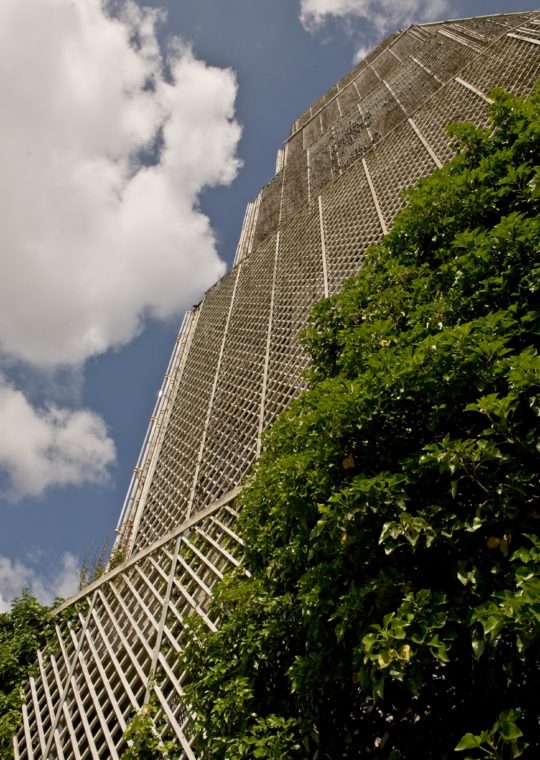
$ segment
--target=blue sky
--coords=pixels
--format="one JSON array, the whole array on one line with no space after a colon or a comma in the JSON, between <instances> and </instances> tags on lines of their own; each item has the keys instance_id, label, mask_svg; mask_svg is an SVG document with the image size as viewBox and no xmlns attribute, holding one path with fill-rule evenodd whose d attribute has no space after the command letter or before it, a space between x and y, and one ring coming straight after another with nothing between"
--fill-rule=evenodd
<instances>
[{"instance_id":1,"label":"blue sky","mask_svg":"<svg viewBox=\"0 0 540 760\"><path fill-rule=\"evenodd\" d=\"M75 590L80 562L111 538L182 315L232 262L246 204L273 175L276 152L295 118L351 67L357 55L397 27L425 20L534 9L537 2L424 0L150 0L145 4L119 0L104 5L98 0L3 0L0 11L0 94L4 122L0 139L0 236L2 248L0 304L0 612L26 584L45 602Z\"/></svg>"}]
</instances>

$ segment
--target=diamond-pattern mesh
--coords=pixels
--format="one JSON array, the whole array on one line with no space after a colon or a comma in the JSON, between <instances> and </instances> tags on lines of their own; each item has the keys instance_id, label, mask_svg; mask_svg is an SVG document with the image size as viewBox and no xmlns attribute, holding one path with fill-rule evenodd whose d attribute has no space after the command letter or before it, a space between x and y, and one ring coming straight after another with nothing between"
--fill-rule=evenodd
<instances>
[{"instance_id":1,"label":"diamond-pattern mesh","mask_svg":"<svg viewBox=\"0 0 540 760\"><path fill-rule=\"evenodd\" d=\"M440 34L435 34L432 38L425 43L422 47L414 51L412 58L415 62L422 66L434 76L442 81L446 81L450 78L466 64L470 58L471 49L456 40Z\"/></svg>"},{"instance_id":2,"label":"diamond-pattern mesh","mask_svg":"<svg viewBox=\"0 0 540 760\"><path fill-rule=\"evenodd\" d=\"M309 181L311 198L317 197L322 189L332 180L336 178L339 174L339 161L336 154L335 135L333 132L327 132L318 142L314 144L310 150L309 161Z\"/></svg>"},{"instance_id":3,"label":"diamond-pattern mesh","mask_svg":"<svg viewBox=\"0 0 540 760\"><path fill-rule=\"evenodd\" d=\"M226 316L234 287L236 272L232 271L207 293L200 307L201 313L191 346L189 356L171 415L166 435L139 525L135 544L137 548L147 545L179 523L187 515L194 478L196 472L202 436L203 436L224 334Z\"/></svg>"},{"instance_id":4,"label":"diamond-pattern mesh","mask_svg":"<svg viewBox=\"0 0 540 760\"><path fill-rule=\"evenodd\" d=\"M256 455L260 413L263 375L270 311L276 240L275 234L268 238L255 257L250 257L242 266L227 334L219 377L205 444L192 512L196 511L219 498L237 484L247 472ZM242 398L242 404L238 405L238 398Z\"/></svg>"},{"instance_id":5,"label":"diamond-pattern mesh","mask_svg":"<svg viewBox=\"0 0 540 760\"><path fill-rule=\"evenodd\" d=\"M392 54L391 50L387 49L380 54L377 58L372 61L371 65L378 77L382 79L387 77L389 73L395 69L400 63L400 59L396 55Z\"/></svg>"},{"instance_id":6,"label":"diamond-pattern mesh","mask_svg":"<svg viewBox=\"0 0 540 760\"><path fill-rule=\"evenodd\" d=\"M357 76L353 81L356 89L360 97L362 98L368 94L380 81L371 66L364 65Z\"/></svg>"},{"instance_id":7,"label":"diamond-pattern mesh","mask_svg":"<svg viewBox=\"0 0 540 760\"><path fill-rule=\"evenodd\" d=\"M362 163L358 161L343 177L341 181L331 184L322 195L325 245L328 273L328 285L330 293L338 291L346 278L358 271L364 253L368 246L381 237L381 227Z\"/></svg>"},{"instance_id":8,"label":"diamond-pattern mesh","mask_svg":"<svg viewBox=\"0 0 540 760\"><path fill-rule=\"evenodd\" d=\"M403 189L411 186L416 180L433 172L436 167L433 161L409 124L405 122L385 139L380 141L366 156L366 162L375 190L386 226L389 228L398 211L402 208L404 202L402 196Z\"/></svg>"},{"instance_id":9,"label":"diamond-pattern mesh","mask_svg":"<svg viewBox=\"0 0 540 760\"><path fill-rule=\"evenodd\" d=\"M454 120L485 124L488 92L499 84L518 94L530 94L540 71L540 13L530 13L416 26L390 36L297 120L285 150L284 168L264 187L250 212L241 253L233 270L207 292L201 304L193 310L172 361L165 406L160 406L141 465L128 496L119 541L133 552L123 566L105 575L68 603L69 620L58 614L56 636L40 657L25 692L21 728L14 740L15 759L118 758L124 749L122 735L130 717L151 700L156 704L155 729L164 740L174 740L182 757L195 760L196 729L182 692L186 677L179 660L190 618L197 616L213 631L220 624L210 606L212 591L227 569L242 565L242 543L235 530L238 485L258 454L261 433L304 387L301 374L308 360L296 341L315 300L342 287L343 281L358 270L367 247L379 239L403 204L402 190L435 168L433 154L443 163L453 155L445 127Z\"/></svg>"},{"instance_id":10,"label":"diamond-pattern mesh","mask_svg":"<svg viewBox=\"0 0 540 760\"><path fill-rule=\"evenodd\" d=\"M470 121L483 126L487 121L486 105L484 101L472 92L456 82L451 81L431 99L429 106L421 108L415 113L414 118L415 123L442 163L449 160L453 155L447 130L448 124Z\"/></svg>"},{"instance_id":11,"label":"diamond-pattern mesh","mask_svg":"<svg viewBox=\"0 0 540 760\"><path fill-rule=\"evenodd\" d=\"M532 93L536 79L540 76L540 45L536 44L514 37L505 36L498 44L491 48L481 60L472 62L460 73L460 77L473 85L482 92L488 94L495 86L500 86L517 95L528 95ZM523 31L523 36L527 37L527 32ZM521 34L518 28L516 35Z\"/></svg>"},{"instance_id":12,"label":"diamond-pattern mesh","mask_svg":"<svg viewBox=\"0 0 540 760\"><path fill-rule=\"evenodd\" d=\"M322 111L320 120L321 122L321 127L322 133L326 131L339 120L341 115L339 97L337 97L326 105Z\"/></svg>"},{"instance_id":13,"label":"diamond-pattern mesh","mask_svg":"<svg viewBox=\"0 0 540 760\"><path fill-rule=\"evenodd\" d=\"M304 150L310 147L320 136L322 132L321 119L321 113L319 110L315 115L306 125L303 130L303 146Z\"/></svg>"},{"instance_id":14,"label":"diamond-pattern mesh","mask_svg":"<svg viewBox=\"0 0 540 760\"><path fill-rule=\"evenodd\" d=\"M354 111L350 112L348 116L342 119L333 131L333 149L337 164L341 171L346 168L359 158L361 158L371 146L373 142L372 134L371 130L373 126L369 113L366 117L358 107Z\"/></svg>"},{"instance_id":15,"label":"diamond-pattern mesh","mask_svg":"<svg viewBox=\"0 0 540 760\"><path fill-rule=\"evenodd\" d=\"M359 100L358 92L353 83L351 83L341 92L338 98L342 114L346 114L355 107Z\"/></svg>"},{"instance_id":16,"label":"diamond-pattern mesh","mask_svg":"<svg viewBox=\"0 0 540 760\"><path fill-rule=\"evenodd\" d=\"M376 141L380 139L394 128L405 118L405 114L402 108L389 89L382 81L365 97L361 100L360 104L364 118L368 124L374 141Z\"/></svg>"},{"instance_id":17,"label":"diamond-pattern mesh","mask_svg":"<svg viewBox=\"0 0 540 760\"><path fill-rule=\"evenodd\" d=\"M307 358L297 341L298 333L305 324L312 305L324 295L324 287L319 215L318 206L305 207L280 231L274 304L268 370L268 378L264 411L264 428L268 426L303 386L300 375L307 363Z\"/></svg>"},{"instance_id":18,"label":"diamond-pattern mesh","mask_svg":"<svg viewBox=\"0 0 540 760\"><path fill-rule=\"evenodd\" d=\"M300 208L308 201L308 172L307 155L305 150L296 160L288 160L284 170L283 193L282 197L280 221L282 223L288 219Z\"/></svg>"},{"instance_id":19,"label":"diamond-pattern mesh","mask_svg":"<svg viewBox=\"0 0 540 760\"><path fill-rule=\"evenodd\" d=\"M261 191L261 197L253 242L255 246L261 242L270 233L277 228L280 220L280 213L282 190L284 171L280 171Z\"/></svg>"},{"instance_id":20,"label":"diamond-pattern mesh","mask_svg":"<svg viewBox=\"0 0 540 760\"><path fill-rule=\"evenodd\" d=\"M402 61L412 54L423 44L422 37L418 36L412 29L408 29L403 34L399 36L393 44L391 49Z\"/></svg>"},{"instance_id":21,"label":"diamond-pattern mesh","mask_svg":"<svg viewBox=\"0 0 540 760\"><path fill-rule=\"evenodd\" d=\"M386 80L393 94L408 115L412 113L417 109L419 104L424 103L439 89L440 83L429 73L423 69L418 67L414 61L410 60L400 66L398 70L394 71Z\"/></svg>"}]
</instances>

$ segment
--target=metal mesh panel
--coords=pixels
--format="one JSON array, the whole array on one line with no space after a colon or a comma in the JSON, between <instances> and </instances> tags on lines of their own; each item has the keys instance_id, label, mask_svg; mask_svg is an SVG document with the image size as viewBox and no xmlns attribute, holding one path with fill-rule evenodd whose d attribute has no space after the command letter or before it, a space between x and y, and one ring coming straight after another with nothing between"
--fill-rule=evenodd
<instances>
[{"instance_id":1,"label":"metal mesh panel","mask_svg":"<svg viewBox=\"0 0 540 760\"><path fill-rule=\"evenodd\" d=\"M498 38L504 31L504 27L486 18L487 19L472 19L455 22L451 27L473 41L488 44Z\"/></svg>"},{"instance_id":2,"label":"metal mesh panel","mask_svg":"<svg viewBox=\"0 0 540 760\"><path fill-rule=\"evenodd\" d=\"M135 544L137 548L147 545L183 520L187 512L208 408L210 402L225 325L225 319L234 287L235 272L231 272L207 293L201 307L201 312L167 430L166 436L138 530Z\"/></svg>"},{"instance_id":3,"label":"metal mesh panel","mask_svg":"<svg viewBox=\"0 0 540 760\"><path fill-rule=\"evenodd\" d=\"M371 66L380 78L386 78L388 74L398 66L400 62L399 58L392 54L391 50L384 50L377 58L372 61Z\"/></svg>"},{"instance_id":4,"label":"metal mesh panel","mask_svg":"<svg viewBox=\"0 0 540 760\"><path fill-rule=\"evenodd\" d=\"M228 504L182 535L175 576L172 586L164 624L164 646L158 656L154 690L160 707L156 720L158 726L162 725L161 731L163 738L184 738L186 755L190 757L189 748L197 736L189 709L182 697L186 676L179 663L178 653L186 634L186 627L192 614L198 614L210 629L214 629L219 622L209 608L212 590L225 571L240 564L242 555L242 542L235 532L234 527L238 514L233 504Z\"/></svg>"},{"instance_id":5,"label":"metal mesh panel","mask_svg":"<svg viewBox=\"0 0 540 760\"><path fill-rule=\"evenodd\" d=\"M186 313L181 325L154 409L150 418L150 422L124 502L117 526L117 537L112 551L129 552L131 547L135 519L144 507L148 486L151 482L159 457L166 430L182 376L194 332L200 311L195 308Z\"/></svg>"},{"instance_id":6,"label":"metal mesh panel","mask_svg":"<svg viewBox=\"0 0 540 760\"><path fill-rule=\"evenodd\" d=\"M312 146L310 150L309 163L309 173L310 195L312 199L317 196L322 188L339 174L339 167L335 150L334 135L336 133L330 132L322 136L318 142Z\"/></svg>"},{"instance_id":7,"label":"metal mesh panel","mask_svg":"<svg viewBox=\"0 0 540 760\"><path fill-rule=\"evenodd\" d=\"M381 55L381 53L393 44L396 39L400 36L401 32L402 31L398 30L393 33L387 37L375 48L365 56L364 60L369 63L373 62L377 58Z\"/></svg>"},{"instance_id":8,"label":"metal mesh panel","mask_svg":"<svg viewBox=\"0 0 540 760\"><path fill-rule=\"evenodd\" d=\"M306 355L297 342L297 335L304 325L310 309L315 302L324 295L324 287L318 207L305 207L281 230L280 235L273 321L272 325L264 422L265 429L287 405L303 386L300 375L307 362Z\"/></svg>"},{"instance_id":9,"label":"metal mesh panel","mask_svg":"<svg viewBox=\"0 0 540 760\"><path fill-rule=\"evenodd\" d=\"M285 221L293 215L308 199L308 184L307 157L305 152L295 160L287 162L284 172L282 204L281 209L281 222Z\"/></svg>"},{"instance_id":10,"label":"metal mesh panel","mask_svg":"<svg viewBox=\"0 0 540 760\"><path fill-rule=\"evenodd\" d=\"M294 135L287 141L286 148L286 162L293 160L301 154L303 150L303 131L299 131Z\"/></svg>"},{"instance_id":11,"label":"metal mesh panel","mask_svg":"<svg viewBox=\"0 0 540 760\"><path fill-rule=\"evenodd\" d=\"M403 188L412 186L417 179L430 173L436 168L431 158L409 124L405 123L399 127L386 138L376 145L366 156L366 161L386 225L389 227L395 216L404 204L401 195Z\"/></svg>"},{"instance_id":12,"label":"metal mesh panel","mask_svg":"<svg viewBox=\"0 0 540 760\"><path fill-rule=\"evenodd\" d=\"M340 104L342 114L346 114L350 110L355 107L358 102L359 98L358 93L352 82L341 92L338 99Z\"/></svg>"},{"instance_id":13,"label":"metal mesh panel","mask_svg":"<svg viewBox=\"0 0 540 760\"><path fill-rule=\"evenodd\" d=\"M309 109L297 119L295 123L295 127L294 131L298 130L299 129L304 126L311 117L311 109Z\"/></svg>"},{"instance_id":14,"label":"metal mesh panel","mask_svg":"<svg viewBox=\"0 0 540 760\"><path fill-rule=\"evenodd\" d=\"M333 97L337 95L338 91L338 83L332 87L320 98L314 103L310 109L312 114L314 114L326 105Z\"/></svg>"},{"instance_id":15,"label":"metal mesh panel","mask_svg":"<svg viewBox=\"0 0 540 760\"><path fill-rule=\"evenodd\" d=\"M457 41L437 33L420 48L415 51L413 58L435 76L445 81L458 71L470 60L471 54L470 49Z\"/></svg>"},{"instance_id":16,"label":"metal mesh panel","mask_svg":"<svg viewBox=\"0 0 540 760\"><path fill-rule=\"evenodd\" d=\"M386 86L381 81L360 103L363 114L370 126L370 130L375 142L390 131L405 118L404 111Z\"/></svg>"},{"instance_id":17,"label":"metal mesh panel","mask_svg":"<svg viewBox=\"0 0 540 760\"><path fill-rule=\"evenodd\" d=\"M340 107L338 104L338 99L336 98L326 105L320 114L322 131L326 131L334 124L338 121L341 115L340 111Z\"/></svg>"},{"instance_id":18,"label":"metal mesh panel","mask_svg":"<svg viewBox=\"0 0 540 760\"><path fill-rule=\"evenodd\" d=\"M354 165L339 181L330 185L322 195L322 203L329 292L337 292L346 278L358 271L363 254L369 245L381 237L382 231L366 176L361 162Z\"/></svg>"},{"instance_id":19,"label":"metal mesh panel","mask_svg":"<svg viewBox=\"0 0 540 760\"><path fill-rule=\"evenodd\" d=\"M486 124L487 116L486 103L479 97L458 83L452 81L446 85L430 100L429 105L419 109L414 116L414 121L438 157L440 161L444 162L450 159L453 155L447 130L448 124L469 121L482 125Z\"/></svg>"},{"instance_id":20,"label":"metal mesh panel","mask_svg":"<svg viewBox=\"0 0 540 760\"><path fill-rule=\"evenodd\" d=\"M393 44L391 50L403 60L407 58L412 53L422 44L422 39L411 29L404 32Z\"/></svg>"},{"instance_id":21,"label":"metal mesh panel","mask_svg":"<svg viewBox=\"0 0 540 760\"><path fill-rule=\"evenodd\" d=\"M339 83L340 91L344 90L352 81L366 65L364 61L361 61L342 78Z\"/></svg>"},{"instance_id":22,"label":"metal mesh panel","mask_svg":"<svg viewBox=\"0 0 540 760\"><path fill-rule=\"evenodd\" d=\"M320 114L318 112L306 125L303 129L303 148L305 149L310 147L320 136L322 132Z\"/></svg>"},{"instance_id":23,"label":"metal mesh panel","mask_svg":"<svg viewBox=\"0 0 540 760\"><path fill-rule=\"evenodd\" d=\"M496 86L501 86L514 94L527 95L532 93L536 79L540 74L540 45L511 37L505 36L491 47L481 60L475 61L468 66L460 73L460 77L469 82L484 93L488 93Z\"/></svg>"},{"instance_id":24,"label":"metal mesh panel","mask_svg":"<svg viewBox=\"0 0 540 760\"><path fill-rule=\"evenodd\" d=\"M525 14L515 13L517 14L497 15L481 18L473 18L465 19L453 22L461 27L478 32L493 40L506 31L522 24L528 20L530 14Z\"/></svg>"},{"instance_id":25,"label":"metal mesh panel","mask_svg":"<svg viewBox=\"0 0 540 760\"><path fill-rule=\"evenodd\" d=\"M253 245L257 245L278 226L280 217L280 211L282 187L284 175L284 170L273 178L262 190L258 215L253 240Z\"/></svg>"},{"instance_id":26,"label":"metal mesh panel","mask_svg":"<svg viewBox=\"0 0 540 760\"><path fill-rule=\"evenodd\" d=\"M371 133L372 120L361 113L358 108L348 116L341 120L339 124L334 130L334 149L339 168L343 170L360 157L371 147L373 141Z\"/></svg>"},{"instance_id":27,"label":"metal mesh panel","mask_svg":"<svg viewBox=\"0 0 540 760\"><path fill-rule=\"evenodd\" d=\"M263 371L265 359L275 253L275 234L264 243L255 256L250 258L242 265L234 306L229 324L222 363L199 475L192 512L212 502L234 487L247 472L256 455L262 390Z\"/></svg>"},{"instance_id":28,"label":"metal mesh panel","mask_svg":"<svg viewBox=\"0 0 540 760\"><path fill-rule=\"evenodd\" d=\"M399 69L389 76L386 80L394 95L405 110L409 114L413 113L420 104L425 103L428 98L440 87L440 83L430 74L420 67L413 61L408 61L399 67Z\"/></svg>"},{"instance_id":29,"label":"metal mesh panel","mask_svg":"<svg viewBox=\"0 0 540 760\"><path fill-rule=\"evenodd\" d=\"M357 77L354 80L354 85L358 92L361 98L365 97L379 82L378 78L371 67L364 66Z\"/></svg>"},{"instance_id":30,"label":"metal mesh panel","mask_svg":"<svg viewBox=\"0 0 540 760\"><path fill-rule=\"evenodd\" d=\"M470 41L480 45L494 41L499 36L505 32L523 23L529 18L531 14L526 14L515 13L511 14L494 15L483 17L466 18L426 25L433 31L447 30L460 36L465 40L469 39Z\"/></svg>"},{"instance_id":31,"label":"metal mesh panel","mask_svg":"<svg viewBox=\"0 0 540 760\"><path fill-rule=\"evenodd\" d=\"M540 41L540 13L536 19L532 18L525 23L524 23L517 28L513 30L512 34L517 34L519 38L519 36L525 36L530 39Z\"/></svg>"}]
</instances>

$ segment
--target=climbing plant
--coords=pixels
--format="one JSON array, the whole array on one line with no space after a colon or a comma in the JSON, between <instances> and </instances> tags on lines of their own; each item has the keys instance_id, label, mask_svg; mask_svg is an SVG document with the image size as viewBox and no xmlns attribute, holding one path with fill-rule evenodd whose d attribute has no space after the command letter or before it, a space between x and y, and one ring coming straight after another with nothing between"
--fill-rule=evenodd
<instances>
[{"instance_id":1,"label":"climbing plant","mask_svg":"<svg viewBox=\"0 0 540 760\"><path fill-rule=\"evenodd\" d=\"M538 694L540 690L540 518L538 418L540 413L539 302L540 94L525 102L497 90L486 130L468 125L452 128L456 158L408 193L408 202L384 240L369 251L360 273L345 284L344 290L316 305L302 340L312 358L308 390L282 415L267 436L261 458L243 493L239 530L245 542L247 576L242 568L226 576L213 599L221 621L216 633L193 619L183 665L192 675L186 690L200 728L199 756L207 758L356 758L539 757L540 745Z\"/></svg>"},{"instance_id":2,"label":"climbing plant","mask_svg":"<svg viewBox=\"0 0 540 760\"><path fill-rule=\"evenodd\" d=\"M20 596L13 600L10 612L0 613L0 758L7 760L13 757L12 736L17 731L21 718L21 691L35 667L37 649L43 647L52 630L52 616L49 608L42 605L25 589Z\"/></svg>"}]
</instances>

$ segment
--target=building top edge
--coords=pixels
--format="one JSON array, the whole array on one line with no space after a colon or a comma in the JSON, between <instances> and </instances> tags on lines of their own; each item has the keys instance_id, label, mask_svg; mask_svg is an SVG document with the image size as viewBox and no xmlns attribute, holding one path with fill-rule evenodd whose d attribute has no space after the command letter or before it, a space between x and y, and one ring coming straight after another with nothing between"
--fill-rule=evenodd
<instances>
[{"instance_id":1,"label":"building top edge","mask_svg":"<svg viewBox=\"0 0 540 760\"><path fill-rule=\"evenodd\" d=\"M330 103L338 97L340 93L339 85L356 69L360 70L362 64L371 64L403 35L409 30L420 29L430 30L448 24L485 19L530 15L540 12L540 7L537 9L502 12L487 14L483 14L452 18L445 18L431 22L415 23L398 28L384 37L356 64L329 88L316 103L326 98L333 89L337 88L336 92L321 104L305 122L295 128L296 124L313 108L313 104L301 114L294 122L289 134L283 142L284 145L298 133ZM378 54L373 56L378 48L382 48Z\"/></svg>"},{"instance_id":2,"label":"building top edge","mask_svg":"<svg viewBox=\"0 0 540 760\"><path fill-rule=\"evenodd\" d=\"M528 15L540 12L540 6L539 8L526 10L502 12L487 14L479 14L471 16L446 18L437 21L427 22L414 25L422 28L440 25L446 23L450 23L464 21L471 21L477 19L487 19L497 17L504 17Z\"/></svg>"}]
</instances>

